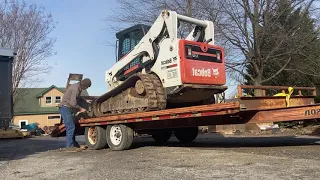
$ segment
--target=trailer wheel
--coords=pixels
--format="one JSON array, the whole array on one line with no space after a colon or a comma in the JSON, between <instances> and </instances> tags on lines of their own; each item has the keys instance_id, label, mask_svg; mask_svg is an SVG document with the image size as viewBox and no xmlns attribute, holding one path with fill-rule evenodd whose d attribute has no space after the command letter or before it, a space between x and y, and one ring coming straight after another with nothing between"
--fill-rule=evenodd
<instances>
[{"instance_id":1,"label":"trailer wheel","mask_svg":"<svg viewBox=\"0 0 320 180\"><path fill-rule=\"evenodd\" d=\"M109 146L111 150L125 150L130 148L132 144L133 140L133 129L125 125L121 125L121 124L119 125L111 125L107 126L107 133L106 137L107 139L107 143Z\"/></svg>"},{"instance_id":2,"label":"trailer wheel","mask_svg":"<svg viewBox=\"0 0 320 180\"><path fill-rule=\"evenodd\" d=\"M93 149L96 150L104 148L107 144L106 137L106 131L103 127L97 126L93 126L91 127L86 127L85 130L85 141L89 149Z\"/></svg>"},{"instance_id":3,"label":"trailer wheel","mask_svg":"<svg viewBox=\"0 0 320 180\"><path fill-rule=\"evenodd\" d=\"M183 128L175 129L174 132L175 135L178 140L182 143L186 143L191 142L195 139L196 139L196 138L198 134L198 127L189 127L187 128Z\"/></svg>"},{"instance_id":4,"label":"trailer wheel","mask_svg":"<svg viewBox=\"0 0 320 180\"><path fill-rule=\"evenodd\" d=\"M153 134L152 135L153 139L157 142L156 143L160 144L164 144L165 143L169 140L172 135L172 131L170 130L165 130L157 132Z\"/></svg>"}]
</instances>

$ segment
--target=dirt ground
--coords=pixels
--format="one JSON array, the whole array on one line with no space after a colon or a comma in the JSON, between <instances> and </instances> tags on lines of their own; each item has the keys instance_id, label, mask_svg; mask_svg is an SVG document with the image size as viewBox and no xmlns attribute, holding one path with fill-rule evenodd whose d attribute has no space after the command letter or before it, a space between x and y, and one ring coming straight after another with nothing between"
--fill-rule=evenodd
<instances>
[{"instance_id":1,"label":"dirt ground","mask_svg":"<svg viewBox=\"0 0 320 180\"><path fill-rule=\"evenodd\" d=\"M80 152L63 152L65 138L40 137L25 139L0 140L0 170L1 179L106 179L110 180L129 179L218 179L307 179L318 179L320 175L320 136L285 136L281 135L245 136L225 136L210 134L200 135L192 144L180 144L174 136L166 146L156 146L151 137L140 137L135 139L133 146L130 150L122 151L113 151L106 149L96 151L92 150L87 150ZM84 137L80 135L77 140L84 145Z\"/></svg>"}]
</instances>

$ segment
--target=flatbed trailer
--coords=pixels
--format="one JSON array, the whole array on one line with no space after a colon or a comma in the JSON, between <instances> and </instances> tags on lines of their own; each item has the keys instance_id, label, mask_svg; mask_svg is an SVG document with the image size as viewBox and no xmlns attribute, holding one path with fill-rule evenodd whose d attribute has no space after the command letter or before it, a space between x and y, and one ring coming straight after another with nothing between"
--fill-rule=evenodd
<instances>
[{"instance_id":1,"label":"flatbed trailer","mask_svg":"<svg viewBox=\"0 0 320 180\"><path fill-rule=\"evenodd\" d=\"M110 116L95 118L82 119L78 121L77 127L79 132L84 134L87 146L91 149L101 149L107 146L113 150L124 150L130 148L135 134L150 134L157 143L164 143L174 134L180 142L191 142L198 136L198 126L237 124L274 122L293 121L298 120L300 121L320 118L320 104L316 104L313 99L316 95L316 89L312 87L293 87L295 92L292 94L284 94L289 87L271 86L238 86L238 97L232 102L195 106L137 113ZM253 97L243 96L243 89L260 89L263 96ZM65 130L64 124L60 124L51 136L56 137L60 136ZM267 96L269 90L279 90L283 93L279 96Z\"/></svg>"}]
</instances>

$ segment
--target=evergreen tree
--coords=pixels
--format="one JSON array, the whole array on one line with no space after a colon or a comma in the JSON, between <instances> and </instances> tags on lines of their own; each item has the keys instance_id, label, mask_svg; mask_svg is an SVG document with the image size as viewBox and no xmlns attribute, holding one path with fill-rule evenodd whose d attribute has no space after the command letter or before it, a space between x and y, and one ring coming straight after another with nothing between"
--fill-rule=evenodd
<instances>
[{"instance_id":1,"label":"evergreen tree","mask_svg":"<svg viewBox=\"0 0 320 180\"><path fill-rule=\"evenodd\" d=\"M285 69L271 80L265 82L261 85L281 86L316 86L320 87L320 78L315 75L320 75L319 69L318 71L317 66L320 62L320 42L318 38L319 32L315 29L314 21L307 10L303 10L302 7L295 9L291 6L291 2L286 0L279 0L276 8L272 11L266 14L268 21L263 23L263 31L260 35L262 40L262 54L266 54L275 49L274 47L279 46L273 54L272 60L265 62L264 64L262 76L266 78L273 76L278 70L285 66ZM253 67L249 63L246 67L247 73L254 77L256 76L253 71ZM245 76L245 84L250 85L254 84L249 77ZM290 63L285 65L289 58L291 58ZM268 93L275 94L276 92L272 91ZM306 41L306 39L311 39L310 41Z\"/></svg>"}]
</instances>

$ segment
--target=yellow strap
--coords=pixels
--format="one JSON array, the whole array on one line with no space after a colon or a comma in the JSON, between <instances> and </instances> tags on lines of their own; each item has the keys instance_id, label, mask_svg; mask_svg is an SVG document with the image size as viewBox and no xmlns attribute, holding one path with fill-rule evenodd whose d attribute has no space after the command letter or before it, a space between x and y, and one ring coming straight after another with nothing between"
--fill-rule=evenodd
<instances>
[{"instance_id":1,"label":"yellow strap","mask_svg":"<svg viewBox=\"0 0 320 180\"><path fill-rule=\"evenodd\" d=\"M288 94L284 93L279 93L273 96L285 96L286 98L286 105L288 108L290 104L289 99L290 101L290 97L293 92L293 88L291 87L289 87L288 90Z\"/></svg>"},{"instance_id":2,"label":"yellow strap","mask_svg":"<svg viewBox=\"0 0 320 180\"><path fill-rule=\"evenodd\" d=\"M252 95L248 94L246 95L243 96L245 97L252 97ZM239 97L237 94L233 97L236 99L240 98Z\"/></svg>"}]
</instances>

